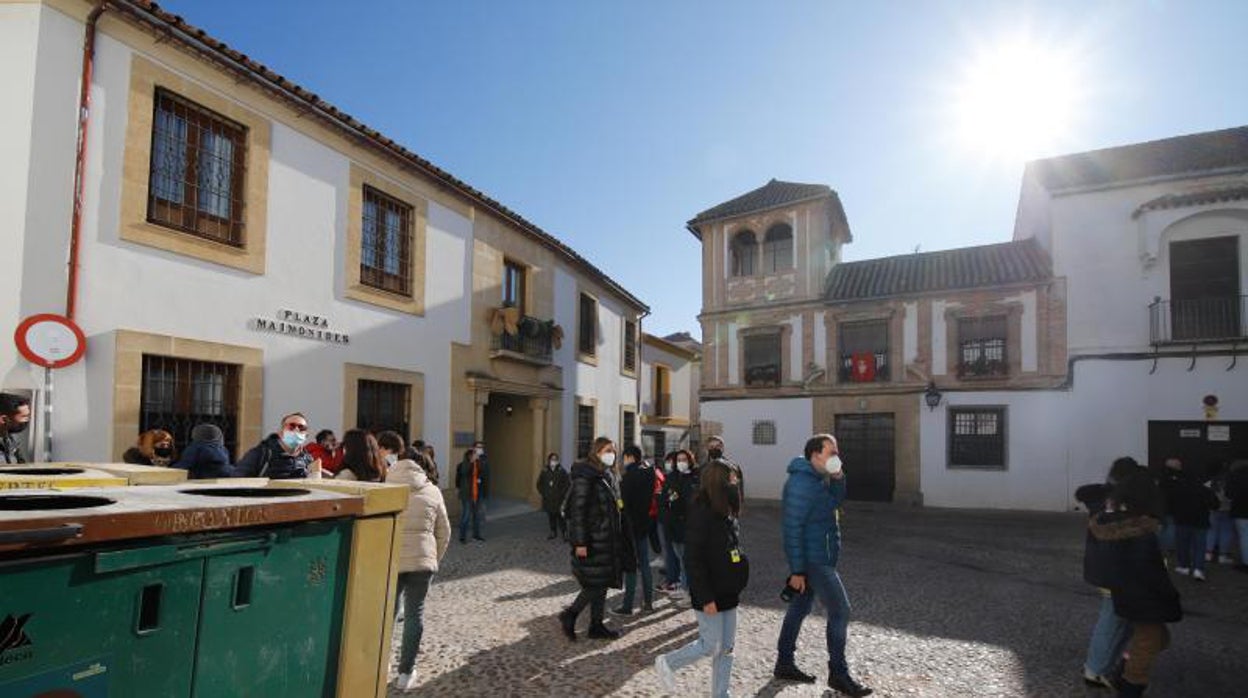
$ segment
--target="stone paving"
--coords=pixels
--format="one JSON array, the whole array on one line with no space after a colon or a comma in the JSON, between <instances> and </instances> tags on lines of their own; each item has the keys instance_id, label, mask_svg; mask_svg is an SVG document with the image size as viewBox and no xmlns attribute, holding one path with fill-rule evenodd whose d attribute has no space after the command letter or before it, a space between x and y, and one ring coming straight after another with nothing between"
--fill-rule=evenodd
<instances>
[{"instance_id":1,"label":"stone paving","mask_svg":"<svg viewBox=\"0 0 1248 698\"><path fill-rule=\"evenodd\" d=\"M1099 597L1081 578L1084 516L1077 514L949 511L851 503L843 516L844 544L840 569L853 605L848 653L854 674L882 696L1108 696L1110 692L1084 688L1079 674ZM608 623L625 631L621 639L609 642L587 640L583 632L588 613L582 615L579 641L570 644L560 633L555 615L576 594L565 543L546 540L545 515L534 513L487 523L484 542L453 543L427 600L423 649L416 666L421 682L415 696L655 696L663 694L651 667L655 656L694 639L695 623L687 602L675 603L658 593L654 613L625 619L609 617ZM1171 627L1174 646L1157 661L1149 696L1248 696L1248 574L1212 564L1208 584L1178 578L1186 619ZM783 606L778 597L786 572L779 539L779 506L750 502L743 518L743 536L753 575L740 610L732 689L735 696L839 696L827 690L822 611L817 608L802 629L798 665L821 678L815 686L779 684L770 675ZM709 662L704 661L677 674L680 694L709 694ZM619 591L611 592L607 607L614 605Z\"/></svg>"}]
</instances>

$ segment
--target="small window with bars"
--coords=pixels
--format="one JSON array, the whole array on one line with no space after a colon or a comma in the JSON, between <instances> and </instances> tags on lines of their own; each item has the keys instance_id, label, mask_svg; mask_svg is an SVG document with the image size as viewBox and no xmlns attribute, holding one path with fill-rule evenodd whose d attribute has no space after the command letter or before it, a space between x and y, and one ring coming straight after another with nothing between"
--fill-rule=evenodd
<instances>
[{"instance_id":1,"label":"small window with bars","mask_svg":"<svg viewBox=\"0 0 1248 698\"><path fill-rule=\"evenodd\" d=\"M597 339L598 309L598 303L592 296L582 293L579 300L578 349L581 354L592 356L596 354Z\"/></svg>"},{"instance_id":2,"label":"small window with bars","mask_svg":"<svg viewBox=\"0 0 1248 698\"><path fill-rule=\"evenodd\" d=\"M357 408L356 427L376 433L383 431L394 431L407 440L410 436L410 404L411 388L410 384L359 379L357 385Z\"/></svg>"},{"instance_id":3,"label":"small window with bars","mask_svg":"<svg viewBox=\"0 0 1248 698\"><path fill-rule=\"evenodd\" d=\"M776 422L769 420L753 421L752 434L752 441L753 445L774 445L777 443L776 426Z\"/></svg>"},{"instance_id":4,"label":"small window with bars","mask_svg":"<svg viewBox=\"0 0 1248 698\"><path fill-rule=\"evenodd\" d=\"M632 410L626 409L622 411L621 428L621 441L622 447L628 447L636 444L636 413Z\"/></svg>"},{"instance_id":5,"label":"small window with bars","mask_svg":"<svg viewBox=\"0 0 1248 698\"><path fill-rule=\"evenodd\" d=\"M636 321L630 320L624 320L624 327L623 370L632 373L636 373L637 363L637 325Z\"/></svg>"},{"instance_id":6,"label":"small window with bars","mask_svg":"<svg viewBox=\"0 0 1248 698\"><path fill-rule=\"evenodd\" d=\"M990 316L988 317L960 318L958 324L959 358L957 372L959 377L983 377L1008 375L1007 351L1007 322L1005 316Z\"/></svg>"},{"instance_id":7,"label":"small window with bars","mask_svg":"<svg viewBox=\"0 0 1248 698\"><path fill-rule=\"evenodd\" d=\"M1002 407L977 407L973 408L950 408L949 413L949 451L948 468L962 467L971 468L1006 469L1006 409Z\"/></svg>"},{"instance_id":8,"label":"small window with bars","mask_svg":"<svg viewBox=\"0 0 1248 698\"><path fill-rule=\"evenodd\" d=\"M142 359L142 381L140 401L140 432L155 429L170 431L180 452L189 444L191 431L197 424L208 423L218 426L223 434L227 450L232 454L238 454L238 419L240 400L240 366L233 364L207 362L145 354Z\"/></svg>"},{"instance_id":9,"label":"small window with bars","mask_svg":"<svg viewBox=\"0 0 1248 698\"><path fill-rule=\"evenodd\" d=\"M863 383L890 380L888 321L871 321L841 324L838 329L840 344L839 356L840 362L838 374L840 382L859 382Z\"/></svg>"},{"instance_id":10,"label":"small window with bars","mask_svg":"<svg viewBox=\"0 0 1248 698\"><path fill-rule=\"evenodd\" d=\"M246 128L206 108L163 89L157 89L155 93L147 210L147 221L237 247L243 246L244 180L246 156Z\"/></svg>"},{"instance_id":11,"label":"small window with bars","mask_svg":"<svg viewBox=\"0 0 1248 698\"><path fill-rule=\"evenodd\" d=\"M593 405L577 405L577 418L576 447L577 457L583 459L587 457L594 441L595 409Z\"/></svg>"},{"instance_id":12,"label":"small window with bars","mask_svg":"<svg viewBox=\"0 0 1248 698\"><path fill-rule=\"evenodd\" d=\"M363 199L361 251L361 284L406 296L412 296L412 236L413 206L367 186L363 186Z\"/></svg>"},{"instance_id":13,"label":"small window with bars","mask_svg":"<svg viewBox=\"0 0 1248 698\"><path fill-rule=\"evenodd\" d=\"M782 347L781 335L779 331L760 334L755 334L744 337L743 345L744 351L744 383L748 386L778 386L782 381L782 363L781 359Z\"/></svg>"}]
</instances>

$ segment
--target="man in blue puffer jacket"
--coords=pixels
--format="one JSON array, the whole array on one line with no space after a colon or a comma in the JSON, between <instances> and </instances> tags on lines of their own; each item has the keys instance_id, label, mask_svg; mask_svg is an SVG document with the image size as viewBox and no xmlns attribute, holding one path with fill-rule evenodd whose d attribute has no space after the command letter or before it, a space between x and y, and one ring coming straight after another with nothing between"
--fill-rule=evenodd
<instances>
[{"instance_id":1,"label":"man in blue puffer jacket","mask_svg":"<svg viewBox=\"0 0 1248 698\"><path fill-rule=\"evenodd\" d=\"M873 691L854 680L850 674L845 655L850 604L836 568L840 550L840 533L838 523L838 508L845 497L846 485L836 440L831 434L818 434L807 440L803 457L793 459L787 469L788 475L782 497L783 542L790 573L787 586L794 591L783 622L777 648L778 656L773 674L776 679L812 683L816 678L801 671L795 664L796 644L803 620L811 611L814 595L818 595L827 612L826 640L829 657L829 687L843 694L857 697L870 695Z\"/></svg>"}]
</instances>

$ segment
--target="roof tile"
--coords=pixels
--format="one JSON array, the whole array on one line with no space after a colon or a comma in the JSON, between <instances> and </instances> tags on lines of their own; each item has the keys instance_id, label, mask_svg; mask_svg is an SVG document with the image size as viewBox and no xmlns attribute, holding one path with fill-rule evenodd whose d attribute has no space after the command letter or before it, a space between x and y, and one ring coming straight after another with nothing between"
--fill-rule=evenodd
<instances>
[{"instance_id":1,"label":"roof tile","mask_svg":"<svg viewBox=\"0 0 1248 698\"><path fill-rule=\"evenodd\" d=\"M1187 135L1033 161L1027 165L1027 170L1037 177L1047 190L1056 190L1101 186L1115 183L1183 173L1248 167L1248 126Z\"/></svg>"},{"instance_id":2,"label":"roof tile","mask_svg":"<svg viewBox=\"0 0 1248 698\"><path fill-rule=\"evenodd\" d=\"M837 264L828 275L825 298L832 302L861 300L951 290L1045 281L1052 277L1051 264L1047 256L1032 239L1004 243L890 257Z\"/></svg>"},{"instance_id":3,"label":"roof tile","mask_svg":"<svg viewBox=\"0 0 1248 698\"><path fill-rule=\"evenodd\" d=\"M830 196L839 200L833 190L826 185L789 182L773 179L763 186L701 212L687 223L691 227L708 221L737 216L823 196Z\"/></svg>"}]
</instances>

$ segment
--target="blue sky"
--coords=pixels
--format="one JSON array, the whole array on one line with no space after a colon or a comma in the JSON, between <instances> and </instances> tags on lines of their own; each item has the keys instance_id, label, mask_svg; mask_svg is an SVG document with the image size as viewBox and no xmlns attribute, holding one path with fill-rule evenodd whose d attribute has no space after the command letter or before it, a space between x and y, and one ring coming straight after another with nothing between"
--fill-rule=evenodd
<instances>
[{"instance_id":1,"label":"blue sky","mask_svg":"<svg viewBox=\"0 0 1248 698\"><path fill-rule=\"evenodd\" d=\"M571 245L653 308L644 328L656 334L698 329L700 262L698 243L683 227L697 212L763 184L771 178L828 184L841 195L855 239L844 251L848 260L1009 240L1023 158L966 140L966 115L950 108L984 53L1026 39L1067 66L1063 81L1077 97L1057 134L1029 154L1045 156L1248 124L1244 69L1248 64L1248 3L1159 0L1148 2L746 2L572 1L486 2L169 0L161 4L467 181Z\"/></svg>"}]
</instances>

